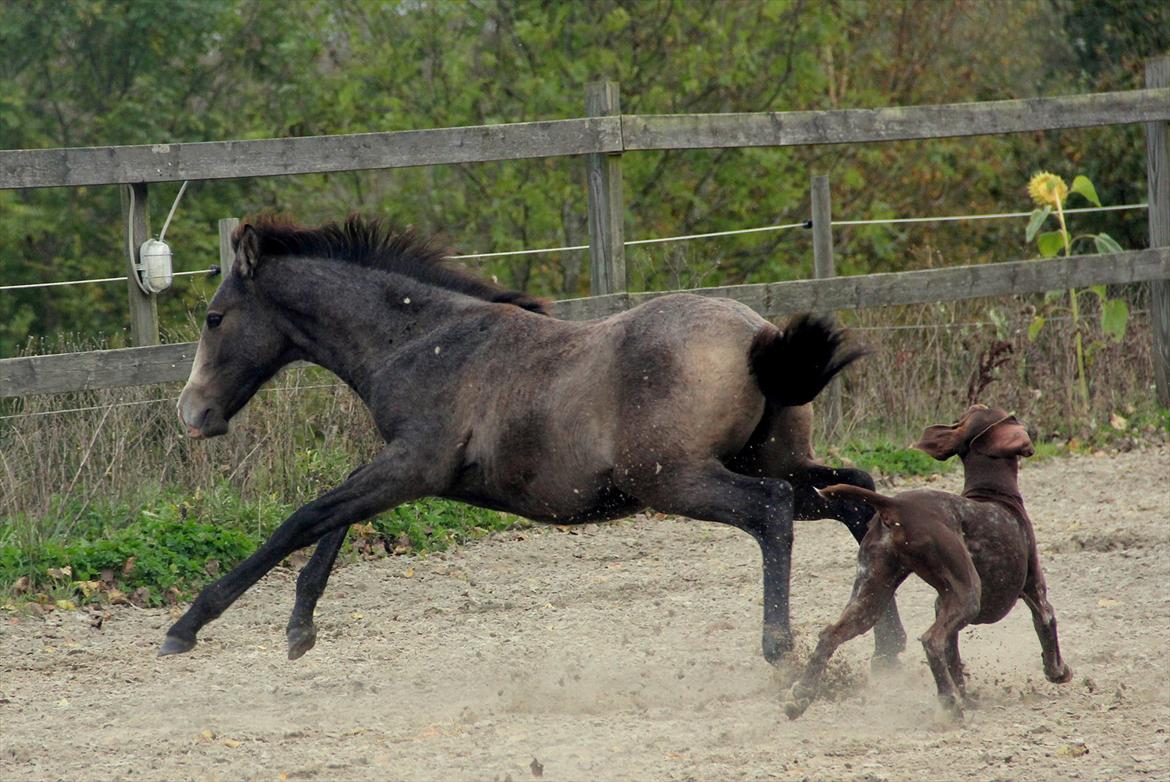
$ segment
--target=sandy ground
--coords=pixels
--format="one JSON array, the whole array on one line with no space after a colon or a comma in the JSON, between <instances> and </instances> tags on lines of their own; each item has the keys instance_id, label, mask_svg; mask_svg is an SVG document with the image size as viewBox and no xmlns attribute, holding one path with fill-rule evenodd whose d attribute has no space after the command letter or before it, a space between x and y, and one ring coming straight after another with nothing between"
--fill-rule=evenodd
<instances>
[{"instance_id":1,"label":"sandy ground","mask_svg":"<svg viewBox=\"0 0 1170 782\"><path fill-rule=\"evenodd\" d=\"M0 779L285 780L757 780L959 780L1169 779L1170 769L1170 449L1025 464L1021 484L1037 529L1072 683L1056 686L1045 681L1028 612L1022 604L1001 624L964 631L962 649L980 704L959 728L942 725L921 648L913 640L897 672L869 674L870 636L843 646L829 671L829 690L798 722L785 719L779 699L790 674L767 665L759 654L760 586L757 549L745 535L714 525L645 516L604 526L512 532L430 558L396 557L340 568L319 608L319 645L297 663L285 660L283 628L293 595L293 572L276 571L204 632L195 652L158 660L154 652L170 619L166 610L115 609L98 630L83 612L55 612L46 618L6 615L0 625ZM843 527L831 522L799 522L793 584L793 616L803 656L822 625L837 616L850 591L856 549ZM915 637L931 623L933 592L912 580L898 594L909 633ZM950 475L933 485L954 489L960 478Z\"/></svg>"}]
</instances>

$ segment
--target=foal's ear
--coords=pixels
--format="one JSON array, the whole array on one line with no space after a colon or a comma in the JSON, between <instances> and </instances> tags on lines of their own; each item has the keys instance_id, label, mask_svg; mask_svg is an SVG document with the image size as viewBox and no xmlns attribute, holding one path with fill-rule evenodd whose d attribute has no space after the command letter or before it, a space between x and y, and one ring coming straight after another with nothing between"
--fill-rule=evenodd
<instances>
[{"instance_id":1,"label":"foal's ear","mask_svg":"<svg viewBox=\"0 0 1170 782\"><path fill-rule=\"evenodd\" d=\"M260 260L260 244L258 235L251 224L245 224L239 230L236 240L236 253L234 261L234 270L237 275L243 278L252 278Z\"/></svg>"},{"instance_id":2,"label":"foal's ear","mask_svg":"<svg viewBox=\"0 0 1170 782\"><path fill-rule=\"evenodd\" d=\"M937 460L943 461L964 450L966 445L965 428L962 423L953 425L935 425L927 427L919 441L913 444L912 447L923 451Z\"/></svg>"}]
</instances>

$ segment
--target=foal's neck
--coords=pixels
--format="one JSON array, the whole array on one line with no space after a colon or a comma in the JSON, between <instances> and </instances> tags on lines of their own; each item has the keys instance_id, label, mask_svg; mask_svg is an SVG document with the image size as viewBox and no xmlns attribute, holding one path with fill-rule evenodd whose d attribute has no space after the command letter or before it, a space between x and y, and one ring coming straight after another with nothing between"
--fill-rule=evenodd
<instances>
[{"instance_id":1,"label":"foal's neck","mask_svg":"<svg viewBox=\"0 0 1170 782\"><path fill-rule=\"evenodd\" d=\"M312 259L289 259L279 284L265 286L265 293L283 330L295 344L300 357L332 371L368 402L372 391L372 375L383 357L430 333L439 323L448 320L455 309L445 292L404 276L377 270Z\"/></svg>"}]
</instances>

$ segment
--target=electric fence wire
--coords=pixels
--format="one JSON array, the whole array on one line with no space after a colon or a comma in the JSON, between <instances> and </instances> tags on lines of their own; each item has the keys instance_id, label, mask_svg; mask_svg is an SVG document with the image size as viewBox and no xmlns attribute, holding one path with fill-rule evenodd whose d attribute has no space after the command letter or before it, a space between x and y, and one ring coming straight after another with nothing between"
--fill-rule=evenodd
<instances>
[{"instance_id":1,"label":"electric fence wire","mask_svg":"<svg viewBox=\"0 0 1170 782\"><path fill-rule=\"evenodd\" d=\"M833 220L830 225L837 226L893 225L902 224L955 222L1022 218L1031 216L1031 212L1010 212L970 215L960 215L854 220ZM812 227L812 220L802 222L781 224L749 228L625 241L624 245L628 247L768 232L773 232L801 228L807 229ZM590 245L568 245L564 246L485 253L475 253L446 256L451 260L483 260L506 257L588 250ZM126 276L40 283L31 283L0 286L0 291L55 287L84 284L117 282L128 280ZM1146 203L1098 207L1088 207L1064 210L1068 214L1132 210L1149 208ZM174 272L175 277L208 274L214 275L216 270L205 270Z\"/></svg>"}]
</instances>

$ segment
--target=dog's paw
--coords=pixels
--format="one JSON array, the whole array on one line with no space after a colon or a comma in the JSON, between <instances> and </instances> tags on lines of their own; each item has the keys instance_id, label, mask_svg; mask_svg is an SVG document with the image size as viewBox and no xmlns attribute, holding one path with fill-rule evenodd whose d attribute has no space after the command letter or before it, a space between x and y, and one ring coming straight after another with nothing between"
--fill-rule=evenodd
<instances>
[{"instance_id":1,"label":"dog's paw","mask_svg":"<svg viewBox=\"0 0 1170 782\"><path fill-rule=\"evenodd\" d=\"M1068 683L1073 677L1073 670L1066 664L1062 663L1059 668L1053 671L1045 671L1046 677L1050 682L1057 683Z\"/></svg>"}]
</instances>

